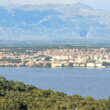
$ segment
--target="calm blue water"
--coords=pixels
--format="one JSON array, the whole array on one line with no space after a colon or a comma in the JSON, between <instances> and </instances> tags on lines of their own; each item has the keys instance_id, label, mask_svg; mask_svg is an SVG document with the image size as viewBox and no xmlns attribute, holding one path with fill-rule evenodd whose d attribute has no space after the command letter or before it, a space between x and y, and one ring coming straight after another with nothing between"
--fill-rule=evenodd
<instances>
[{"instance_id":1,"label":"calm blue water","mask_svg":"<svg viewBox=\"0 0 110 110\"><path fill-rule=\"evenodd\" d=\"M97 99L103 98L107 98L106 99L110 96L110 69L94 69L76 68L62 68L58 69L44 68L0 68L0 76L2 76L8 79L8 80L21 81L25 83L26 84L30 84L42 89L51 89L55 91L61 91L69 95L76 94L78 94L84 97L91 96Z\"/></svg>"}]
</instances>

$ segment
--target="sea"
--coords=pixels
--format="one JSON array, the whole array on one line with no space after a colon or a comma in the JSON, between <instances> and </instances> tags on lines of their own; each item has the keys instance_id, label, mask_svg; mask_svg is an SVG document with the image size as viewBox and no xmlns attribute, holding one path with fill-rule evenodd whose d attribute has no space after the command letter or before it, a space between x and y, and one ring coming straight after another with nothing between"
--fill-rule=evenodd
<instances>
[{"instance_id":1,"label":"sea","mask_svg":"<svg viewBox=\"0 0 110 110\"><path fill-rule=\"evenodd\" d=\"M78 68L40 68L33 68L25 67L15 68L8 67L10 68L2 67L0 69L0 76L4 77L8 80L18 81L23 82L27 85L29 85L27 84L35 86L38 88L45 90L51 89L54 91L64 92L65 94L69 95L73 96L71 95L77 94L85 98L85 97L90 96L96 99L108 99L108 98L110 95L110 68L96 69Z\"/></svg>"}]
</instances>

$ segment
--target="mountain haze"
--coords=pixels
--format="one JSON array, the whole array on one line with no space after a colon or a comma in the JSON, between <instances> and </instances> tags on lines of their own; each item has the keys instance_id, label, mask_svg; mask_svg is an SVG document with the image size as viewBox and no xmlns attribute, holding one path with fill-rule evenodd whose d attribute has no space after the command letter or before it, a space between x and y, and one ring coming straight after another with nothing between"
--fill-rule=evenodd
<instances>
[{"instance_id":1,"label":"mountain haze","mask_svg":"<svg viewBox=\"0 0 110 110\"><path fill-rule=\"evenodd\" d=\"M79 3L71 5L63 4L52 4L32 5L26 5L18 6L20 5L8 6L0 6L0 40L47 40L51 39L52 40L59 40L66 39L64 40L81 39L110 39L110 15L110 11L98 10L92 8L86 5Z\"/></svg>"}]
</instances>

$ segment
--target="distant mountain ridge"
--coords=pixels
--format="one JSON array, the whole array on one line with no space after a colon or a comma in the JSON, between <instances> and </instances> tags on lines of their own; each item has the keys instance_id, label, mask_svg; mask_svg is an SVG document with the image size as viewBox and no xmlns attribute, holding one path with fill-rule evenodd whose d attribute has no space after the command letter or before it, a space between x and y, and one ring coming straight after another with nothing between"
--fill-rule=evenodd
<instances>
[{"instance_id":1,"label":"distant mountain ridge","mask_svg":"<svg viewBox=\"0 0 110 110\"><path fill-rule=\"evenodd\" d=\"M79 3L71 5L59 5L51 4L35 5L9 6L5 7L1 6L0 9L0 40L48 40L63 40L82 39L110 39L110 11L99 10L93 9L90 7L86 5Z\"/></svg>"}]
</instances>

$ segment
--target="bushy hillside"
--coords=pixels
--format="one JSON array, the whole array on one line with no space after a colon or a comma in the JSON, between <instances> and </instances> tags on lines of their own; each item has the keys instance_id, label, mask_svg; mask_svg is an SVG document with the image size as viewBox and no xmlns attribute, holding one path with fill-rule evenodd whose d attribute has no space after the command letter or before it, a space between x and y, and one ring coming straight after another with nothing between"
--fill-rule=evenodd
<instances>
[{"instance_id":1,"label":"bushy hillside","mask_svg":"<svg viewBox=\"0 0 110 110\"><path fill-rule=\"evenodd\" d=\"M22 82L18 82L8 81L4 78L2 77L0 77L0 110L110 110L110 98L107 100L102 99L100 100L96 100L91 97L90 96L86 98L82 98L82 97L78 95L68 96L65 94L61 92L54 92L51 90L42 90L37 88L30 85L26 85Z\"/></svg>"}]
</instances>

